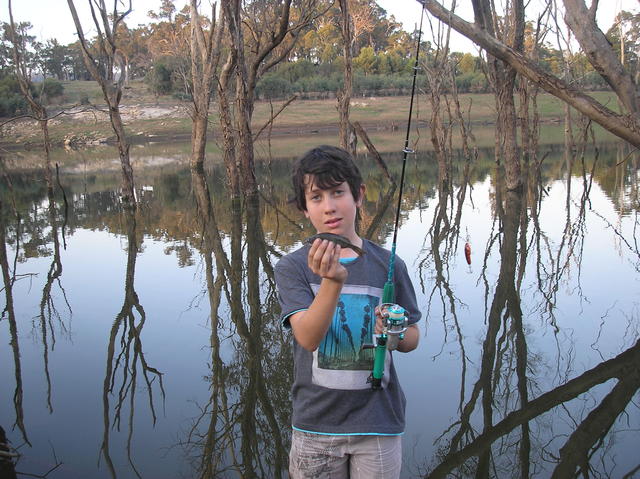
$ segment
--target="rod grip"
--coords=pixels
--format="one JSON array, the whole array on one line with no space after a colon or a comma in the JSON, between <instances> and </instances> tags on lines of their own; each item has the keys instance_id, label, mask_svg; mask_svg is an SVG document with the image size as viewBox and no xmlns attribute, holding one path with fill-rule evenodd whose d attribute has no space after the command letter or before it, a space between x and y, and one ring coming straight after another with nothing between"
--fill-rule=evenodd
<instances>
[{"instance_id":1,"label":"rod grip","mask_svg":"<svg viewBox=\"0 0 640 479\"><path fill-rule=\"evenodd\" d=\"M377 339L377 343L374 354L374 364L372 374L372 389L382 389L382 379L384 372L384 367L386 351L386 346L387 338L380 335Z\"/></svg>"}]
</instances>

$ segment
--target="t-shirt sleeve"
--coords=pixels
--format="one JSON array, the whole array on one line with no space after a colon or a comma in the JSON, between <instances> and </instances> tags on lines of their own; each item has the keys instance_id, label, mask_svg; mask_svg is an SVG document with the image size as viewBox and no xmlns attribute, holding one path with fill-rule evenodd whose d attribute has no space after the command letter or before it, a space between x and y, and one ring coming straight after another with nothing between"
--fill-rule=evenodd
<instances>
[{"instance_id":1,"label":"t-shirt sleeve","mask_svg":"<svg viewBox=\"0 0 640 479\"><path fill-rule=\"evenodd\" d=\"M277 263L274 271L279 303L281 307L281 320L284 327L290 327L289 321L289 317L296 312L307 310L314 298L313 292L304 272L303 268L307 268L306 264L299 264L295 259L290 256L285 256Z\"/></svg>"},{"instance_id":2,"label":"t-shirt sleeve","mask_svg":"<svg viewBox=\"0 0 640 479\"><path fill-rule=\"evenodd\" d=\"M422 315L418 307L414 288L408 273L406 265L402 259L396 257L396 261L394 275L396 294L396 302L408 312L408 323L413 324L419 321Z\"/></svg>"}]
</instances>

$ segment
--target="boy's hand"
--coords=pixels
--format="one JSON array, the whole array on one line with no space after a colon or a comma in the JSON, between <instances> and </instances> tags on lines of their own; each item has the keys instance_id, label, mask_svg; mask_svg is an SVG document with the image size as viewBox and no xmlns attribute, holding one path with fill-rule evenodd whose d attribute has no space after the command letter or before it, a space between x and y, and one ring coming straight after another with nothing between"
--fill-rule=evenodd
<instances>
[{"instance_id":1,"label":"boy's hand","mask_svg":"<svg viewBox=\"0 0 640 479\"><path fill-rule=\"evenodd\" d=\"M397 350L400 352L409 352L413 350L418 346L419 338L419 330L417 324L412 324L408 326L404 336L404 339L398 342ZM379 305L375 309L375 317L374 334L382 334L386 320L382 315Z\"/></svg>"},{"instance_id":2,"label":"boy's hand","mask_svg":"<svg viewBox=\"0 0 640 479\"><path fill-rule=\"evenodd\" d=\"M341 247L332 241L316 239L309 250L308 259L308 265L311 270L320 277L342 283L346 280L348 272L344 266L339 262Z\"/></svg>"}]
</instances>

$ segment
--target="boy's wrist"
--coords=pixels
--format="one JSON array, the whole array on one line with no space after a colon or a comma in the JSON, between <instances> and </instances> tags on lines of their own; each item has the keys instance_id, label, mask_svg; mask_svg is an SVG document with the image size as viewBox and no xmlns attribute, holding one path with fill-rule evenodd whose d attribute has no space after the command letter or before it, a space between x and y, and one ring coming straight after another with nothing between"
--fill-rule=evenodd
<instances>
[{"instance_id":1,"label":"boy's wrist","mask_svg":"<svg viewBox=\"0 0 640 479\"><path fill-rule=\"evenodd\" d=\"M346 278L342 279L330 277L322 277L321 282L321 284L324 283L331 286L342 288L346 279Z\"/></svg>"}]
</instances>

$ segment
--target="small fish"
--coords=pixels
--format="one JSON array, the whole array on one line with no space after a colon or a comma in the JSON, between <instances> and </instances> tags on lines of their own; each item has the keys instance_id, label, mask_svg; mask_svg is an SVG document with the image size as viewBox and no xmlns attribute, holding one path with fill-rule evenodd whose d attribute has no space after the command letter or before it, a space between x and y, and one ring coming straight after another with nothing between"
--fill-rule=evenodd
<instances>
[{"instance_id":1,"label":"small fish","mask_svg":"<svg viewBox=\"0 0 640 479\"><path fill-rule=\"evenodd\" d=\"M303 242L306 244L312 244L316 239L327 240L333 242L337 244L343 248L348 248L353 250L358 256L362 256L365 253L362 249L352 244L349 239L343 236L330 233L319 233L308 238Z\"/></svg>"}]
</instances>

